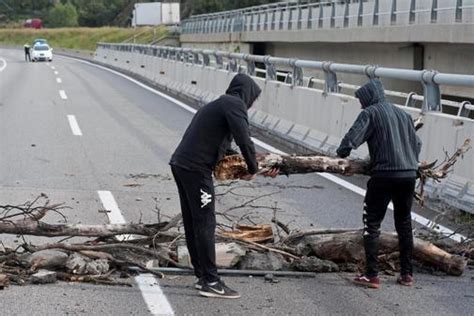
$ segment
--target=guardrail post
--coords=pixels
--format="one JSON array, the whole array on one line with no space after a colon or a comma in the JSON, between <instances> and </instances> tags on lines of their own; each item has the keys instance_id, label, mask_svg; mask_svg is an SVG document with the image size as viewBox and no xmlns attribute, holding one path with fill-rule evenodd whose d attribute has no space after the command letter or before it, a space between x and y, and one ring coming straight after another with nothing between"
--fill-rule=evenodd
<instances>
[{"instance_id":1,"label":"guardrail post","mask_svg":"<svg viewBox=\"0 0 474 316\"><path fill-rule=\"evenodd\" d=\"M332 92L338 92L339 88L338 87L337 77L336 73L331 70L330 67L332 63L333 62L324 62L323 64L323 68L325 79L325 84L324 89L325 93Z\"/></svg>"},{"instance_id":2,"label":"guardrail post","mask_svg":"<svg viewBox=\"0 0 474 316\"><path fill-rule=\"evenodd\" d=\"M322 28L323 26L323 14L324 6L320 4L319 7L319 11L318 24L318 28Z\"/></svg>"},{"instance_id":3,"label":"guardrail post","mask_svg":"<svg viewBox=\"0 0 474 316\"><path fill-rule=\"evenodd\" d=\"M254 15L252 11L250 13L250 20L249 31L254 31Z\"/></svg>"},{"instance_id":4,"label":"guardrail post","mask_svg":"<svg viewBox=\"0 0 474 316\"><path fill-rule=\"evenodd\" d=\"M203 67L210 66L210 58L209 54L208 54L203 51L201 52L203 59Z\"/></svg>"},{"instance_id":5,"label":"guardrail post","mask_svg":"<svg viewBox=\"0 0 474 316\"><path fill-rule=\"evenodd\" d=\"M391 11L390 15L390 19L391 25L395 25L397 21L397 0L392 0Z\"/></svg>"},{"instance_id":6,"label":"guardrail post","mask_svg":"<svg viewBox=\"0 0 474 316\"><path fill-rule=\"evenodd\" d=\"M284 26L284 16L285 10L281 8L279 9L280 11L280 15L279 26L278 30L282 30Z\"/></svg>"},{"instance_id":7,"label":"guardrail post","mask_svg":"<svg viewBox=\"0 0 474 316\"><path fill-rule=\"evenodd\" d=\"M269 59L272 57L270 56L265 56L264 61L265 66L266 70L266 79L271 80L276 80L277 78L277 74L276 70L275 65L272 64Z\"/></svg>"},{"instance_id":8,"label":"guardrail post","mask_svg":"<svg viewBox=\"0 0 474 316\"><path fill-rule=\"evenodd\" d=\"M288 9L289 11L288 26L288 30L294 29L293 28L293 10L290 6Z\"/></svg>"},{"instance_id":9,"label":"guardrail post","mask_svg":"<svg viewBox=\"0 0 474 316\"><path fill-rule=\"evenodd\" d=\"M275 30L276 24L276 9L274 8L272 9L271 20L271 24L270 28L271 30Z\"/></svg>"},{"instance_id":10,"label":"guardrail post","mask_svg":"<svg viewBox=\"0 0 474 316\"><path fill-rule=\"evenodd\" d=\"M216 63L218 69L222 69L223 67L223 60L222 56L217 53L217 51L215 51L214 54L213 53Z\"/></svg>"},{"instance_id":11,"label":"guardrail post","mask_svg":"<svg viewBox=\"0 0 474 316\"><path fill-rule=\"evenodd\" d=\"M259 9L256 11L257 15L257 26L256 30L259 31L262 29L261 26L261 16L260 9Z\"/></svg>"},{"instance_id":12,"label":"guardrail post","mask_svg":"<svg viewBox=\"0 0 474 316\"><path fill-rule=\"evenodd\" d=\"M343 26L345 28L347 28L349 24L349 0L345 0L345 7L344 11Z\"/></svg>"},{"instance_id":13,"label":"guardrail post","mask_svg":"<svg viewBox=\"0 0 474 316\"><path fill-rule=\"evenodd\" d=\"M308 14L307 25L307 29L312 29L313 27L313 13L314 7L311 5L309 5L308 8Z\"/></svg>"},{"instance_id":14,"label":"guardrail post","mask_svg":"<svg viewBox=\"0 0 474 316\"><path fill-rule=\"evenodd\" d=\"M460 107L457 115L463 117L469 117L470 111L471 111L467 106L472 104L468 101L465 101L460 104Z\"/></svg>"},{"instance_id":15,"label":"guardrail post","mask_svg":"<svg viewBox=\"0 0 474 316\"><path fill-rule=\"evenodd\" d=\"M409 20L409 24L411 24L415 23L416 15L415 11L416 9L416 0L410 0Z\"/></svg>"},{"instance_id":16,"label":"guardrail post","mask_svg":"<svg viewBox=\"0 0 474 316\"><path fill-rule=\"evenodd\" d=\"M441 102L441 94L439 85L434 82L434 78L438 72L435 71L424 71L422 75L422 82L424 90L424 98L422 108L422 113L429 111L442 111Z\"/></svg>"},{"instance_id":17,"label":"guardrail post","mask_svg":"<svg viewBox=\"0 0 474 316\"><path fill-rule=\"evenodd\" d=\"M302 9L300 3L298 6L298 14L297 29L300 30L302 29Z\"/></svg>"},{"instance_id":18,"label":"guardrail post","mask_svg":"<svg viewBox=\"0 0 474 316\"><path fill-rule=\"evenodd\" d=\"M456 0L455 17L456 22L462 22L462 0Z\"/></svg>"},{"instance_id":19,"label":"guardrail post","mask_svg":"<svg viewBox=\"0 0 474 316\"><path fill-rule=\"evenodd\" d=\"M250 76L255 76L256 72L256 66L254 61L249 59L250 54L247 54L242 58L246 61L247 65L247 74Z\"/></svg>"},{"instance_id":20,"label":"guardrail post","mask_svg":"<svg viewBox=\"0 0 474 316\"><path fill-rule=\"evenodd\" d=\"M264 18L264 26L263 24L264 28L263 28L266 32L268 29L268 25L269 19L268 8L265 9Z\"/></svg>"},{"instance_id":21,"label":"guardrail post","mask_svg":"<svg viewBox=\"0 0 474 316\"><path fill-rule=\"evenodd\" d=\"M363 24L363 1L361 0L359 2L358 11L357 22L357 26L362 26Z\"/></svg>"},{"instance_id":22,"label":"guardrail post","mask_svg":"<svg viewBox=\"0 0 474 316\"><path fill-rule=\"evenodd\" d=\"M378 25L379 21L379 0L375 0L374 3L373 15L373 19L372 24L376 26Z\"/></svg>"},{"instance_id":23,"label":"guardrail post","mask_svg":"<svg viewBox=\"0 0 474 316\"><path fill-rule=\"evenodd\" d=\"M304 82L304 75L302 67L297 66L296 63L299 60L295 59L291 59L290 62L290 64L293 68L292 76L292 80L291 83L293 87L296 86L302 86Z\"/></svg>"},{"instance_id":24,"label":"guardrail post","mask_svg":"<svg viewBox=\"0 0 474 316\"><path fill-rule=\"evenodd\" d=\"M437 20L437 8L438 10L437 0L432 0L431 13L431 23L435 23Z\"/></svg>"},{"instance_id":25,"label":"guardrail post","mask_svg":"<svg viewBox=\"0 0 474 316\"><path fill-rule=\"evenodd\" d=\"M336 9L335 6L335 2L331 2L331 12L330 23L330 27L333 28L335 27L335 13Z\"/></svg>"}]
</instances>

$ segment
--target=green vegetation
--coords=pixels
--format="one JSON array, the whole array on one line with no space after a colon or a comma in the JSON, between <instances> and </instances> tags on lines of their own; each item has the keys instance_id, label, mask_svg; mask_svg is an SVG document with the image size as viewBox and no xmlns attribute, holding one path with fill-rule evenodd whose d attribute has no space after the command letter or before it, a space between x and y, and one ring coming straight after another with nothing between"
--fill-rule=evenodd
<instances>
[{"instance_id":1,"label":"green vegetation","mask_svg":"<svg viewBox=\"0 0 474 316\"><path fill-rule=\"evenodd\" d=\"M95 50L97 42L111 42L118 43L126 41L132 41L135 36L135 43L148 43L152 42L154 38L158 39L166 36L167 32L166 28L156 28L156 33L153 32L153 28L149 27L135 28L137 29L129 28L105 27L101 28L64 28L36 30L30 29L0 29L0 43L7 45L23 45L26 43L30 43L37 38L46 38L53 48L63 48L93 51Z\"/></svg>"},{"instance_id":2,"label":"green vegetation","mask_svg":"<svg viewBox=\"0 0 474 316\"><path fill-rule=\"evenodd\" d=\"M49 10L47 18L46 23L50 25L54 25L56 27L74 27L78 26L78 14L75 6L70 3L63 4L59 3Z\"/></svg>"},{"instance_id":3,"label":"green vegetation","mask_svg":"<svg viewBox=\"0 0 474 316\"><path fill-rule=\"evenodd\" d=\"M66 5L71 12L70 7L74 7L77 14L77 22L79 26L90 27L113 26L125 26L130 25L130 20L133 9L135 3L144 2L153 2L157 0L0 0L0 24L7 25L29 18L40 18L44 20L47 27L58 27L71 26L75 25L76 19L73 14L65 18L64 14L57 11L63 12ZM229 10L281 1L280 0L181 0L181 11L182 18L197 14L207 13L225 10ZM51 16L53 10L57 10L53 15ZM57 15L63 17L58 20Z\"/></svg>"}]
</instances>

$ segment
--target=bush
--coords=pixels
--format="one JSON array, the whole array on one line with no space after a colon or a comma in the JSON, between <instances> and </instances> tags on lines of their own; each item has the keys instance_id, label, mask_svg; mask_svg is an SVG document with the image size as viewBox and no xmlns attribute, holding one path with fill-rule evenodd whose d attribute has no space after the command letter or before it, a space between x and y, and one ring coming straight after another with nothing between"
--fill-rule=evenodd
<instances>
[{"instance_id":1,"label":"bush","mask_svg":"<svg viewBox=\"0 0 474 316\"><path fill-rule=\"evenodd\" d=\"M68 2L68 3L64 4L58 3L49 11L48 16L45 24L49 27L73 27L78 26L78 14L75 6Z\"/></svg>"}]
</instances>

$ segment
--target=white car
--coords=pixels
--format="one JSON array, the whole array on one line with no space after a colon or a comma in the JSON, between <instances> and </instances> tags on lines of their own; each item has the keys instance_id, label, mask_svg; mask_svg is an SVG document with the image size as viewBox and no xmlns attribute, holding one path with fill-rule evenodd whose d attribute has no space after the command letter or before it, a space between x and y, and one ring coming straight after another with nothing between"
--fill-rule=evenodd
<instances>
[{"instance_id":1,"label":"white car","mask_svg":"<svg viewBox=\"0 0 474 316\"><path fill-rule=\"evenodd\" d=\"M45 44L35 44L37 45L33 46L31 54L31 58L33 62L40 61L52 61L53 59L52 49L49 45Z\"/></svg>"}]
</instances>

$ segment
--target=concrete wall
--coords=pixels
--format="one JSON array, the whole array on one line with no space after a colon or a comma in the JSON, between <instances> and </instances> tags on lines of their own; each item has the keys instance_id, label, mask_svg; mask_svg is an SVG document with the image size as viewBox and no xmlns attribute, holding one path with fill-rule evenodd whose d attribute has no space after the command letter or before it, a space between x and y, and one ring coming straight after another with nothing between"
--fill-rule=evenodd
<instances>
[{"instance_id":1,"label":"concrete wall","mask_svg":"<svg viewBox=\"0 0 474 316\"><path fill-rule=\"evenodd\" d=\"M342 137L351 125L360 111L360 106L355 98L340 94L326 94L320 90L303 87L293 87L287 84L255 78L263 92L257 103L249 114L252 124L273 134L280 138L318 152L333 154ZM98 49L96 59L97 61L141 76L171 92L189 97L203 104L213 100L224 92L235 73L208 67L131 53ZM451 153L462 144L465 139L474 135L474 119L460 118L438 113L428 113L425 117L425 127L419 132L424 144L420 159L430 161L444 158L444 149ZM441 185L431 186L431 195L437 196L466 211L474 211L474 151L470 151L456 165L453 174ZM355 157L362 158L367 156L367 148L363 146L353 153ZM416 109L407 109L412 116L417 117L420 111Z\"/></svg>"}]
</instances>

